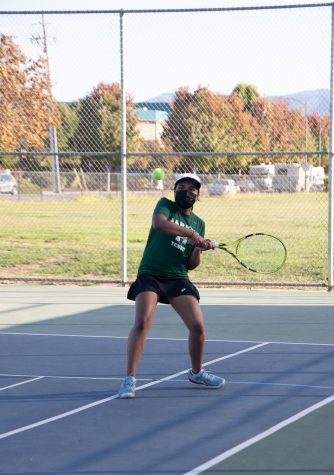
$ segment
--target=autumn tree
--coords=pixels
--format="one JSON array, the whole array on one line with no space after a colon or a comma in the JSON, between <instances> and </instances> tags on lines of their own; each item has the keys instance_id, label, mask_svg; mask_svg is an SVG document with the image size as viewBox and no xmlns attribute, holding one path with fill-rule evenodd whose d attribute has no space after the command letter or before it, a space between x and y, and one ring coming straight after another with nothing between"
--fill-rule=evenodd
<instances>
[{"instance_id":1,"label":"autumn tree","mask_svg":"<svg viewBox=\"0 0 334 475\"><path fill-rule=\"evenodd\" d=\"M311 136L315 144L315 150L325 152L329 151L329 130L330 124L329 115L322 116L319 114L314 112L308 116L308 123L310 131ZM323 166L328 167L329 159L328 161L328 155L323 157L316 156L312 156L312 162L315 164L320 164Z\"/></svg>"},{"instance_id":2,"label":"autumn tree","mask_svg":"<svg viewBox=\"0 0 334 475\"><path fill-rule=\"evenodd\" d=\"M51 124L58 125L58 114L50 92L50 87L45 60L41 57L34 61L28 59L14 42L12 37L1 34L0 39L0 144L1 150L16 151L30 149L42 149L48 134L48 126Z\"/></svg>"},{"instance_id":3,"label":"autumn tree","mask_svg":"<svg viewBox=\"0 0 334 475\"><path fill-rule=\"evenodd\" d=\"M315 142L310 129L308 118L306 117L303 109L299 108L291 110L288 102L283 100L277 101L271 101L266 98L257 98L252 104L250 111L258 123L256 145L257 151L279 152L290 151L310 151L315 150ZM295 155L280 155L275 158L271 157L271 161L298 161L305 160L305 156ZM255 163L261 161L261 158L256 158Z\"/></svg>"},{"instance_id":4,"label":"autumn tree","mask_svg":"<svg viewBox=\"0 0 334 475\"><path fill-rule=\"evenodd\" d=\"M292 121L288 103L284 101L273 102L265 98L260 98L252 103L251 113L259 124L257 139L257 147L258 151L280 151L291 150L291 145L292 137L290 129ZM297 113L293 122L296 126L297 122L298 113ZM296 149L295 145L292 149Z\"/></svg>"},{"instance_id":5,"label":"autumn tree","mask_svg":"<svg viewBox=\"0 0 334 475\"><path fill-rule=\"evenodd\" d=\"M120 152L121 148L121 89L118 83L109 84L101 83L88 95L79 101L78 110L78 115L79 119L78 128L72 142L75 149L80 152ZM128 151L134 150L139 141L139 137L136 127L137 120L133 113L134 104L132 98L127 97L126 102L126 115L127 129L126 127L127 147ZM105 166L106 157L99 158L82 159L86 168L94 168L97 170ZM120 162L120 157L106 161L114 167L119 166Z\"/></svg>"},{"instance_id":6,"label":"autumn tree","mask_svg":"<svg viewBox=\"0 0 334 475\"><path fill-rule=\"evenodd\" d=\"M251 146L255 139L256 121L252 115L244 113L244 104L241 98L234 94L226 96L212 92L206 88L200 87L192 93L188 88L182 88L177 91L174 100L171 105L172 111L165 126L162 138L167 149L178 152L222 152L221 156L213 157L204 153L201 157L187 157L181 160L180 164L183 169L191 169L195 171L208 171L216 169L233 168L240 166L244 159L240 156L232 158L223 153L230 152L244 151Z\"/></svg>"},{"instance_id":7,"label":"autumn tree","mask_svg":"<svg viewBox=\"0 0 334 475\"><path fill-rule=\"evenodd\" d=\"M134 170L152 170L159 167L163 168L167 172L172 172L177 166L179 162L179 157L175 156L165 155L154 155L158 153L166 152L163 143L159 140L147 140L141 139L138 148L138 152L146 153L148 155L142 156L132 156L128 157L127 161L128 169Z\"/></svg>"}]
</instances>

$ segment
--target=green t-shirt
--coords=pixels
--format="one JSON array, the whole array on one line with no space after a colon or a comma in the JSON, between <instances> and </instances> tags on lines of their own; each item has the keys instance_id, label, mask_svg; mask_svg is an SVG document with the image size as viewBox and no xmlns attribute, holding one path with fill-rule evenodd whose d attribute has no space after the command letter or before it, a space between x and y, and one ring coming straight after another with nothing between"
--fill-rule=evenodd
<instances>
[{"instance_id":1,"label":"green t-shirt","mask_svg":"<svg viewBox=\"0 0 334 475\"><path fill-rule=\"evenodd\" d=\"M138 275L145 274L149 274L161 277L180 279L188 278L188 267L187 265L188 259L193 249L193 245L189 243L187 237L166 235L156 230L151 226L147 242L138 271ZM205 234L205 222L192 212L189 216L185 214L178 207L175 202L165 198L161 198L158 202L154 210L154 214L163 214L168 220L185 227L195 229L203 238Z\"/></svg>"}]
</instances>

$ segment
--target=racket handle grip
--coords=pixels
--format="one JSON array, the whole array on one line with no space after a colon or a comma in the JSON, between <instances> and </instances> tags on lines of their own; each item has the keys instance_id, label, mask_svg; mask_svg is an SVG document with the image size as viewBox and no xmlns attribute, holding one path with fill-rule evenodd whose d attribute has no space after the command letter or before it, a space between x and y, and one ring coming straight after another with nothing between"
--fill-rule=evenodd
<instances>
[{"instance_id":1,"label":"racket handle grip","mask_svg":"<svg viewBox=\"0 0 334 475\"><path fill-rule=\"evenodd\" d=\"M212 247L215 248L219 248L219 243L216 242L212 242Z\"/></svg>"}]
</instances>

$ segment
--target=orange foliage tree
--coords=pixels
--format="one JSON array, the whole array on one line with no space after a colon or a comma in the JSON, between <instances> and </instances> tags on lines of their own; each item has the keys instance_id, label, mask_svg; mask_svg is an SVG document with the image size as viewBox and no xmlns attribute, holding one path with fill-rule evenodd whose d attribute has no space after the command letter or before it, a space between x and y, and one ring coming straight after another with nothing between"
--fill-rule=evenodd
<instances>
[{"instance_id":1,"label":"orange foliage tree","mask_svg":"<svg viewBox=\"0 0 334 475\"><path fill-rule=\"evenodd\" d=\"M269 152L301 152L318 150L318 137L328 136L328 127L324 126L328 122L323 118L323 128L321 132L320 119L315 116L305 116L304 110L300 108L291 110L287 101L272 101L258 96L255 89L253 95L249 95L247 103L237 86L229 96L215 93L206 88L200 87L192 93L186 86L176 91L175 97L171 104L172 111L165 126L162 137L166 150L178 152L203 152L200 157L190 156L180 159L179 169L202 172L226 170L235 171L263 161L276 161L281 162L306 160L310 163L318 163L318 158L314 156L305 158L302 154L290 155L269 156ZM268 156L245 154L237 152L268 152ZM208 156L204 152L222 152L220 156Z\"/></svg>"},{"instance_id":2,"label":"orange foliage tree","mask_svg":"<svg viewBox=\"0 0 334 475\"><path fill-rule=\"evenodd\" d=\"M51 96L51 91L46 65L46 61L40 57L36 61L28 60L19 47L14 42L11 36L0 34L0 148L4 151L16 151L24 149L42 149L48 136L48 126L52 124L57 125L59 118L56 106Z\"/></svg>"},{"instance_id":3,"label":"orange foliage tree","mask_svg":"<svg viewBox=\"0 0 334 475\"><path fill-rule=\"evenodd\" d=\"M222 156L211 157L204 154L199 157L187 157L180 162L181 168L204 172L216 169L233 168L246 163L246 158L238 155L229 158L224 152L236 152L245 151L255 143L258 125L253 115L244 111L244 101L236 94L226 96L215 93L204 87L200 87L192 93L188 88L182 88L177 91L174 100L171 104L172 111L165 126L162 138L167 149L179 152L222 152Z\"/></svg>"}]
</instances>

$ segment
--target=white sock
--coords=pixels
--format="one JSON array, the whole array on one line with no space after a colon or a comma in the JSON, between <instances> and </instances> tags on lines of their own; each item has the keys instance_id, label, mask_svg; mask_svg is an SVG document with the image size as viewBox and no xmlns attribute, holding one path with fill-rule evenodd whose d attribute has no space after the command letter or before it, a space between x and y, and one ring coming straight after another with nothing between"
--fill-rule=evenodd
<instances>
[{"instance_id":1,"label":"white sock","mask_svg":"<svg viewBox=\"0 0 334 475\"><path fill-rule=\"evenodd\" d=\"M191 371L194 376L195 374L195 376L199 374L202 370L202 368L199 372L195 373L193 370L193 368Z\"/></svg>"}]
</instances>

